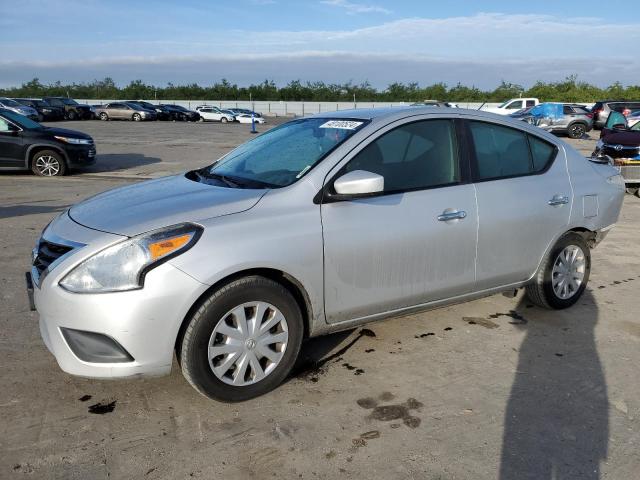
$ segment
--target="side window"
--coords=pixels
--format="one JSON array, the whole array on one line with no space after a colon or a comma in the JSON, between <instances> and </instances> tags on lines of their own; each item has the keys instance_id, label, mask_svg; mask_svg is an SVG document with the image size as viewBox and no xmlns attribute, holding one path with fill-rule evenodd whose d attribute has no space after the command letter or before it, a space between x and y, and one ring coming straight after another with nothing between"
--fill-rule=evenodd
<instances>
[{"instance_id":1,"label":"side window","mask_svg":"<svg viewBox=\"0 0 640 480\"><path fill-rule=\"evenodd\" d=\"M364 170L384 176L384 192L393 192L452 184L460 181L455 127L452 121L443 119L420 121L401 126L384 134L369 144L344 167L343 173L358 170Z\"/></svg>"},{"instance_id":2,"label":"side window","mask_svg":"<svg viewBox=\"0 0 640 480\"><path fill-rule=\"evenodd\" d=\"M539 138L529 135L529 142L531 149L533 165L533 172L539 172L545 169L553 160L556 154L556 148L551 144Z\"/></svg>"},{"instance_id":3,"label":"side window","mask_svg":"<svg viewBox=\"0 0 640 480\"><path fill-rule=\"evenodd\" d=\"M9 124L4 118L0 117L0 132L7 132L11 130Z\"/></svg>"},{"instance_id":4,"label":"side window","mask_svg":"<svg viewBox=\"0 0 640 480\"><path fill-rule=\"evenodd\" d=\"M568 115L574 114L574 111L572 107L567 105L564 105L563 108L563 114Z\"/></svg>"},{"instance_id":5,"label":"side window","mask_svg":"<svg viewBox=\"0 0 640 480\"><path fill-rule=\"evenodd\" d=\"M513 101L515 102L511 102L507 107L507 109L512 109L518 110L523 108L522 106L523 102L521 101Z\"/></svg>"},{"instance_id":6,"label":"side window","mask_svg":"<svg viewBox=\"0 0 640 480\"><path fill-rule=\"evenodd\" d=\"M477 176L479 180L498 179L498 178L530 174L532 170L529 147L525 133L515 129L485 122L471 121L469 125L475 149L475 154L477 162L476 167Z\"/></svg>"},{"instance_id":7,"label":"side window","mask_svg":"<svg viewBox=\"0 0 640 480\"><path fill-rule=\"evenodd\" d=\"M531 107L535 106L535 101L533 100L527 100L526 103L526 107Z\"/></svg>"}]
</instances>

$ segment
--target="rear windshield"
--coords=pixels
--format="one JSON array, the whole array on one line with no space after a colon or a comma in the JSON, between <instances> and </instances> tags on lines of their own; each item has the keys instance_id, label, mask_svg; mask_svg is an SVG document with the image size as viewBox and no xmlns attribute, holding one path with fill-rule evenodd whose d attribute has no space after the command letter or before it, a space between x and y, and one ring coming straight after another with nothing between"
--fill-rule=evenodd
<instances>
[{"instance_id":1,"label":"rear windshield","mask_svg":"<svg viewBox=\"0 0 640 480\"><path fill-rule=\"evenodd\" d=\"M207 170L209 174L226 177L237 183L246 181L255 183L267 188L276 188L290 185L299 179L333 150L365 125L366 121L360 120L317 118L310 118L292 121L272 129L237 148Z\"/></svg>"}]
</instances>

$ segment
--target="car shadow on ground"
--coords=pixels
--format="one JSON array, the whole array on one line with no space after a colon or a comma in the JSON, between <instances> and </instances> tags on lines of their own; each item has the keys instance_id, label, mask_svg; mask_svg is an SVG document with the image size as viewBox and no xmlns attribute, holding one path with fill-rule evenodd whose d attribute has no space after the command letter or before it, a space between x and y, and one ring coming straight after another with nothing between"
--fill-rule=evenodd
<instances>
[{"instance_id":1,"label":"car shadow on ground","mask_svg":"<svg viewBox=\"0 0 640 480\"><path fill-rule=\"evenodd\" d=\"M534 480L568 479L595 480L600 478L600 462L607 458L609 428L607 388L594 337L594 329L598 320L598 307L591 292L586 291L579 304L565 311L546 311L537 308L517 309L526 313L527 322L517 326L527 332L520 348L518 364L506 410L499 480Z\"/></svg>"},{"instance_id":2,"label":"car shadow on ground","mask_svg":"<svg viewBox=\"0 0 640 480\"><path fill-rule=\"evenodd\" d=\"M343 331L312 338L303 342L298 358L286 382L296 378L308 379L315 382L319 375L325 374L329 363L337 359L355 345L362 335L357 335L342 347L337 350L337 346L344 342L356 329L351 329Z\"/></svg>"},{"instance_id":3,"label":"car shadow on ground","mask_svg":"<svg viewBox=\"0 0 640 480\"><path fill-rule=\"evenodd\" d=\"M36 205L40 202L26 202L22 203L18 203L11 205L4 205L0 206L0 219L4 219L46 213L58 213L63 211L70 206L68 205Z\"/></svg>"},{"instance_id":4,"label":"car shadow on ground","mask_svg":"<svg viewBox=\"0 0 640 480\"><path fill-rule=\"evenodd\" d=\"M85 173L101 173L127 170L143 166L161 163L161 159L157 157L150 157L143 154L133 153L127 154L98 154L96 158L96 163L90 166L78 169L78 172Z\"/></svg>"}]
</instances>

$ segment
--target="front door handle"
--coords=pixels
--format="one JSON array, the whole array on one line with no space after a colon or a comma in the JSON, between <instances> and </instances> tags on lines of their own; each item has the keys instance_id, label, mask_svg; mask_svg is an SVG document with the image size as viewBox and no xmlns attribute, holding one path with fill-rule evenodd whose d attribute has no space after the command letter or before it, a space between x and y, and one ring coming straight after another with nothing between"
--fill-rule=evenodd
<instances>
[{"instance_id":1,"label":"front door handle","mask_svg":"<svg viewBox=\"0 0 640 480\"><path fill-rule=\"evenodd\" d=\"M467 215L465 211L452 210L446 209L442 214L437 217L438 221L446 221L457 220L466 218L466 214Z\"/></svg>"},{"instance_id":2,"label":"front door handle","mask_svg":"<svg viewBox=\"0 0 640 480\"><path fill-rule=\"evenodd\" d=\"M553 206L563 205L569 203L569 198L568 196L560 195L555 195L553 198L548 201L548 205Z\"/></svg>"}]
</instances>

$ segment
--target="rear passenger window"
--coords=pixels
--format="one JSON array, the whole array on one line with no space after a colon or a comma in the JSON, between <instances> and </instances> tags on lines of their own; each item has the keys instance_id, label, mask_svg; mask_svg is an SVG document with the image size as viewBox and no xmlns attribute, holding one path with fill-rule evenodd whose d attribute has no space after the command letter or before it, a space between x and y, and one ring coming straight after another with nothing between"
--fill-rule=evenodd
<instances>
[{"instance_id":1,"label":"rear passenger window","mask_svg":"<svg viewBox=\"0 0 640 480\"><path fill-rule=\"evenodd\" d=\"M539 172L545 169L555 156L556 150L554 146L536 137L529 136L529 141L531 149L533 164L533 172Z\"/></svg>"},{"instance_id":2,"label":"rear passenger window","mask_svg":"<svg viewBox=\"0 0 640 480\"><path fill-rule=\"evenodd\" d=\"M531 163L529 147L525 133L518 130L489 123L471 121L470 126L477 162L476 169L478 179L483 180L531 174Z\"/></svg>"},{"instance_id":3,"label":"rear passenger window","mask_svg":"<svg viewBox=\"0 0 640 480\"><path fill-rule=\"evenodd\" d=\"M459 179L455 130L453 123L449 120L427 120L404 125L384 134L369 144L346 165L343 171L345 173L357 170L364 170L384 176L384 192L393 192L418 189L457 183Z\"/></svg>"}]
</instances>

